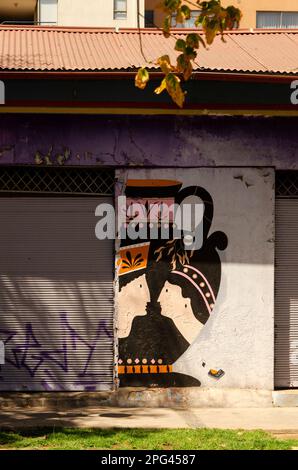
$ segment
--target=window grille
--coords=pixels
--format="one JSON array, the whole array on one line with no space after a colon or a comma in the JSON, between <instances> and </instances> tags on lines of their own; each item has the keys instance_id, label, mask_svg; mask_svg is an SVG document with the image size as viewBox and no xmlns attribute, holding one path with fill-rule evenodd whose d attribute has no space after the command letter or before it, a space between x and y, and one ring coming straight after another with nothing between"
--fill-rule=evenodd
<instances>
[{"instance_id":1,"label":"window grille","mask_svg":"<svg viewBox=\"0 0 298 470\"><path fill-rule=\"evenodd\" d=\"M276 173L276 196L279 198L298 198L298 171L280 171Z\"/></svg>"},{"instance_id":2,"label":"window grille","mask_svg":"<svg viewBox=\"0 0 298 470\"><path fill-rule=\"evenodd\" d=\"M298 12L281 12L283 11L277 12L271 11L263 12L259 11L257 14L257 28L270 29L293 29L298 28Z\"/></svg>"},{"instance_id":3,"label":"window grille","mask_svg":"<svg viewBox=\"0 0 298 470\"><path fill-rule=\"evenodd\" d=\"M0 193L18 193L69 194L92 195L114 195L114 183L115 179L113 170L109 169L83 168L78 168L66 167L62 168L38 167L2 167L0 170Z\"/></svg>"}]
</instances>

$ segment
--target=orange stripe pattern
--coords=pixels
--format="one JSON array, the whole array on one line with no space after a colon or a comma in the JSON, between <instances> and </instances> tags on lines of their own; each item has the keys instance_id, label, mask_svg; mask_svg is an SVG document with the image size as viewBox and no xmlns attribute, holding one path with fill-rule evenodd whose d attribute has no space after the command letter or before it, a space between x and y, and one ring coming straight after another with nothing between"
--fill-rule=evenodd
<instances>
[{"instance_id":1,"label":"orange stripe pattern","mask_svg":"<svg viewBox=\"0 0 298 470\"><path fill-rule=\"evenodd\" d=\"M119 365L118 368L118 375L128 374L132 374L161 373L171 373L173 372L172 365L147 365L129 366Z\"/></svg>"}]
</instances>

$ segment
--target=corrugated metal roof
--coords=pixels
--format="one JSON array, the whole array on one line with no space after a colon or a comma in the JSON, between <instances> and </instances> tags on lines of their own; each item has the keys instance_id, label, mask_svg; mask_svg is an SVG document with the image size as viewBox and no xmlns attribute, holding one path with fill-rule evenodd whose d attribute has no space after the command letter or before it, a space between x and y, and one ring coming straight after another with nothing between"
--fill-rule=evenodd
<instances>
[{"instance_id":1,"label":"corrugated metal roof","mask_svg":"<svg viewBox=\"0 0 298 470\"><path fill-rule=\"evenodd\" d=\"M0 31L0 70L33 71L111 71L132 70L144 65L154 70L158 68L154 62L160 55L168 53L174 60L176 53L172 50L176 39L185 36L187 30L172 30L173 37L165 39L159 30L142 30L140 35L138 30L122 30L118 32L114 30L101 29L45 27L23 27L1 26ZM234 31L225 34L226 43L218 37L208 50L200 49L196 63L195 70L258 73L279 73L294 74L298 73L298 31L282 30L271 31L265 30L256 31ZM141 51L140 41L141 39L143 55Z\"/></svg>"}]
</instances>

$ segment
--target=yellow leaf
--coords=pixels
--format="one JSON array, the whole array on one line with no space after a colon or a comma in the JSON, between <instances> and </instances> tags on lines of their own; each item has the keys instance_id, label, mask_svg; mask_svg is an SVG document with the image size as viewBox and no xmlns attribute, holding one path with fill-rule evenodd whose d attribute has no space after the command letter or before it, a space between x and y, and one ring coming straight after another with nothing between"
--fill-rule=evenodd
<instances>
[{"instance_id":1,"label":"yellow leaf","mask_svg":"<svg viewBox=\"0 0 298 470\"><path fill-rule=\"evenodd\" d=\"M215 38L217 33L217 29L215 28L213 29L209 27L207 27L205 31L205 35L207 44L210 45L212 44Z\"/></svg>"},{"instance_id":2,"label":"yellow leaf","mask_svg":"<svg viewBox=\"0 0 298 470\"><path fill-rule=\"evenodd\" d=\"M140 89L144 89L146 86L149 80L149 74L146 68L140 68L137 73L135 77L135 86L139 88Z\"/></svg>"},{"instance_id":3,"label":"yellow leaf","mask_svg":"<svg viewBox=\"0 0 298 470\"><path fill-rule=\"evenodd\" d=\"M158 87L153 91L157 94L161 94L160 93L167 88L166 79L164 78L161 83L159 87Z\"/></svg>"},{"instance_id":4,"label":"yellow leaf","mask_svg":"<svg viewBox=\"0 0 298 470\"><path fill-rule=\"evenodd\" d=\"M173 68L170 62L170 59L168 55L164 55L160 57L159 57L157 61L157 62L161 69L164 74L167 74L173 70Z\"/></svg>"},{"instance_id":5,"label":"yellow leaf","mask_svg":"<svg viewBox=\"0 0 298 470\"><path fill-rule=\"evenodd\" d=\"M178 56L177 61L177 70L178 72L183 74L184 80L187 81L190 77L192 73L193 68L189 58L184 54L182 54Z\"/></svg>"},{"instance_id":6,"label":"yellow leaf","mask_svg":"<svg viewBox=\"0 0 298 470\"><path fill-rule=\"evenodd\" d=\"M185 16L182 10L180 9L177 10L176 19L176 23L180 24L184 24L185 20Z\"/></svg>"},{"instance_id":7,"label":"yellow leaf","mask_svg":"<svg viewBox=\"0 0 298 470\"><path fill-rule=\"evenodd\" d=\"M185 82L186 81L190 78L190 77L192 74L193 69L192 66L191 62L189 61L186 68L185 69L183 74Z\"/></svg>"},{"instance_id":8,"label":"yellow leaf","mask_svg":"<svg viewBox=\"0 0 298 470\"><path fill-rule=\"evenodd\" d=\"M183 73L185 69L187 66L185 54L180 54L177 58L177 66L176 68L178 73Z\"/></svg>"},{"instance_id":9,"label":"yellow leaf","mask_svg":"<svg viewBox=\"0 0 298 470\"><path fill-rule=\"evenodd\" d=\"M171 73L170 73L165 77L166 83L166 87L169 94L175 103L181 108L183 107L184 102L185 98L185 94L182 89L180 84L180 80L175 74Z\"/></svg>"},{"instance_id":10,"label":"yellow leaf","mask_svg":"<svg viewBox=\"0 0 298 470\"><path fill-rule=\"evenodd\" d=\"M173 16L169 15L165 17L163 23L163 34L166 38L170 37L170 31L172 23L172 17Z\"/></svg>"}]
</instances>

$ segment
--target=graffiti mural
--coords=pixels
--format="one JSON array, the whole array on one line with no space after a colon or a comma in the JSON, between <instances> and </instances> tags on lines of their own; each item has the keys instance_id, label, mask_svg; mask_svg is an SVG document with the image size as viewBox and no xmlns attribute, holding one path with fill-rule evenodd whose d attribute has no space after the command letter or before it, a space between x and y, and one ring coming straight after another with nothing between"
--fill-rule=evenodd
<instances>
[{"instance_id":1,"label":"graffiti mural","mask_svg":"<svg viewBox=\"0 0 298 470\"><path fill-rule=\"evenodd\" d=\"M26 323L23 329L16 331L0 329L0 338L3 342L5 347L5 366L0 366L0 390L6 390L6 381L10 389L13 375L11 369L23 374L24 378L34 379L36 390L55 391L79 390L96 391L101 386L102 374L97 374L93 367L96 356L96 352L99 342L103 341L113 342L113 338L104 321L99 321L91 339L87 340L71 323L69 316L66 312L61 312L59 316L59 322L61 330L61 343L54 349L45 346L38 336L32 323ZM78 363L76 354L79 350L82 360ZM25 379L23 384L31 382ZM13 376L18 383L17 375ZM21 381L20 389L23 386Z\"/></svg>"},{"instance_id":2,"label":"graffiti mural","mask_svg":"<svg viewBox=\"0 0 298 470\"><path fill-rule=\"evenodd\" d=\"M135 216L128 210L133 203L147 209L143 217L138 213L136 226L141 230L144 225L155 225L159 235L154 240L147 235L134 240L128 237L121 240L118 264L120 298L119 339L119 359L118 370L121 386L160 386L165 387L200 386L200 381L188 374L176 373L173 367L174 363L186 352L194 338L212 314L220 286L221 276L221 263L218 251L225 250L228 244L227 236L221 230L210 233L214 210L212 196L201 186L191 186L182 188L183 184L179 181L143 179L145 180L128 180L125 187L126 205L126 226ZM201 221L202 237L200 246L188 250L182 238L174 237L175 220L170 208L175 204L181 205L188 200L199 201L203 208ZM146 301L145 311L129 311L130 307L137 304L141 295ZM218 380L225 374L222 369L209 369L209 375ZM177 292L180 291L183 304L175 301ZM161 236L163 229L167 229L168 237ZM166 297L168 305L172 302L170 309L164 308ZM156 213L154 218L147 215L155 209ZM143 294L138 292L140 286Z\"/></svg>"}]
</instances>

